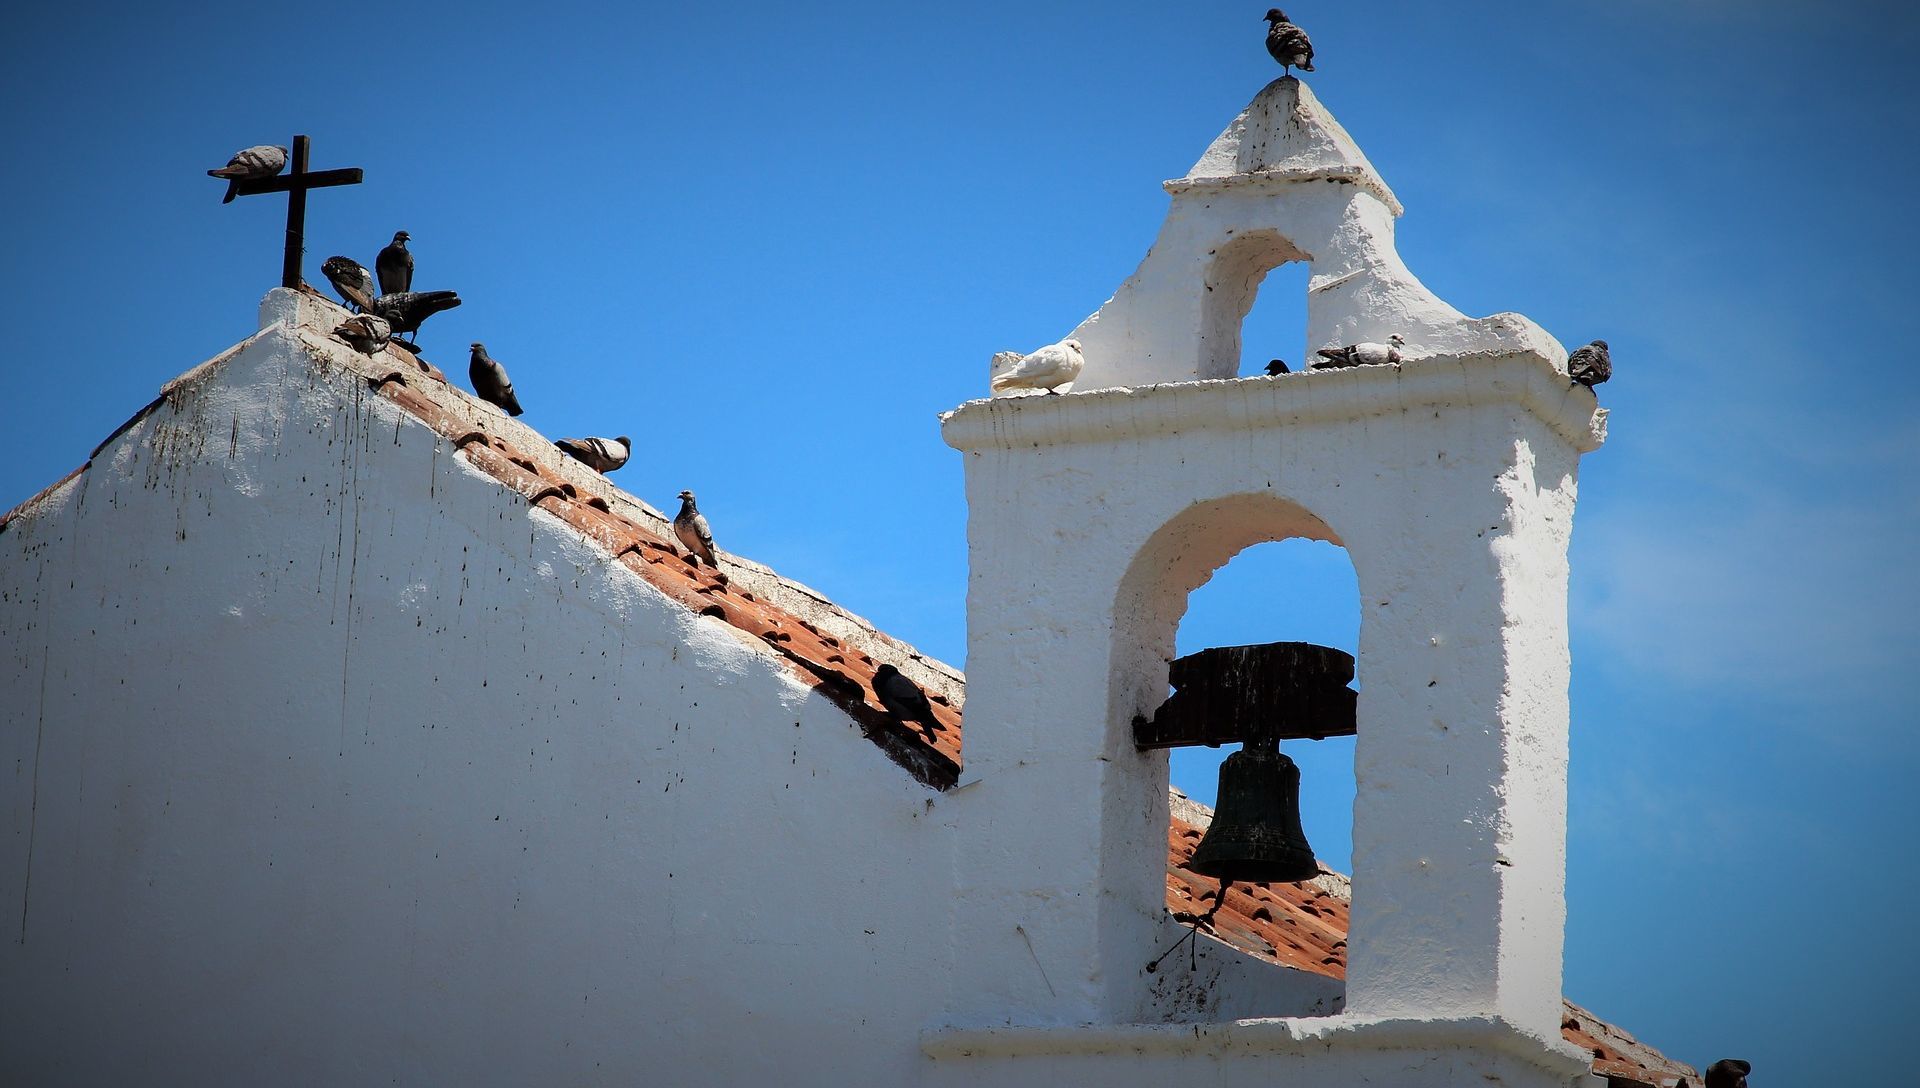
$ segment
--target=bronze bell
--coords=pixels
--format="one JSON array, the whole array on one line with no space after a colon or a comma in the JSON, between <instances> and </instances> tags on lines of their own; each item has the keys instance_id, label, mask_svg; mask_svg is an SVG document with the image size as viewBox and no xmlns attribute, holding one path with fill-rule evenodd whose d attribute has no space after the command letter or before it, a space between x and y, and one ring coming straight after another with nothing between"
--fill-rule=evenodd
<instances>
[{"instance_id":1,"label":"bronze bell","mask_svg":"<svg viewBox=\"0 0 1920 1088\"><path fill-rule=\"evenodd\" d=\"M1193 872L1225 882L1254 883L1283 883L1307 880L1317 875L1320 870L1302 829L1299 812L1300 771L1290 758L1279 752L1277 740L1249 740L1240 752L1230 754L1221 766L1216 806L1212 823L1186 866Z\"/></svg>"}]
</instances>

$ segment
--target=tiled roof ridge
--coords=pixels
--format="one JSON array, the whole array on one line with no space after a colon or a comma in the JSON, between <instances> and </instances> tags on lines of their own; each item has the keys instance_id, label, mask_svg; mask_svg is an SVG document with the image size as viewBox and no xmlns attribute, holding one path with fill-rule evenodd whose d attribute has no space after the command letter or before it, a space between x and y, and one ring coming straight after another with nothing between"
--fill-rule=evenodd
<instances>
[{"instance_id":1,"label":"tiled roof ridge","mask_svg":"<svg viewBox=\"0 0 1920 1088\"><path fill-rule=\"evenodd\" d=\"M366 356L332 339L327 331L348 312L309 287L301 291L296 331L307 350L364 377L369 388L451 442L457 455L535 507L569 525L659 592L695 613L721 621L743 636L744 643L785 663L793 676L844 710L881 749L926 785L945 790L957 781L960 768L960 681L958 672L929 659L797 583L787 582L765 567L722 551L718 571L684 555L672 536L670 519L556 448L552 440L453 385L444 372L395 341L381 354ZM881 706L871 687L874 672L884 659L925 686L941 727L930 741L918 727L901 724ZM306 320L309 306L318 321Z\"/></svg>"},{"instance_id":2,"label":"tiled roof ridge","mask_svg":"<svg viewBox=\"0 0 1920 1088\"><path fill-rule=\"evenodd\" d=\"M719 571L683 556L672 538L670 518L558 450L550 439L454 386L445 373L397 342L369 357L329 335L349 312L307 285L298 292L274 291L262 309L270 323L260 332L165 384L160 395L108 436L81 467L0 517L0 531L86 472L101 451L155 410L189 392L264 336L289 336L316 365L357 375L371 392L395 405L451 443L456 455L544 513L569 525L650 586L693 612L722 621L747 645L782 662L795 678L841 708L875 744L924 784L942 790L958 781L964 680L959 671L920 653L802 584L787 580L759 564L722 551ZM893 719L872 691L872 676L881 662L889 662L925 688L941 726L933 737Z\"/></svg>"}]
</instances>

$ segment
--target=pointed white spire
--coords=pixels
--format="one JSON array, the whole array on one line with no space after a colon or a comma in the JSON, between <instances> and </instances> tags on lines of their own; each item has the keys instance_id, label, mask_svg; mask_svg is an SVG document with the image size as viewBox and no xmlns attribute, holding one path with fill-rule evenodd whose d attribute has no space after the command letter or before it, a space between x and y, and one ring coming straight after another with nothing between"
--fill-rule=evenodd
<instances>
[{"instance_id":1,"label":"pointed white spire","mask_svg":"<svg viewBox=\"0 0 1920 1088\"><path fill-rule=\"evenodd\" d=\"M1213 142L1184 178L1164 183L1171 192L1264 179L1292 181L1343 179L1372 191L1397 217L1404 209L1349 134L1301 80L1287 75L1268 84Z\"/></svg>"}]
</instances>

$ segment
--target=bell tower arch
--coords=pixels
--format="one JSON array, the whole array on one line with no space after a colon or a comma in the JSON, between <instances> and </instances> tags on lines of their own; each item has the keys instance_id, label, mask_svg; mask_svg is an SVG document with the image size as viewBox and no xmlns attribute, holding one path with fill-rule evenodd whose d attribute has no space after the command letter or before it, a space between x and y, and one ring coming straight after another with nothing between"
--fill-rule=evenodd
<instances>
[{"instance_id":1,"label":"bell tower arch","mask_svg":"<svg viewBox=\"0 0 1920 1088\"><path fill-rule=\"evenodd\" d=\"M1605 416L1590 390L1569 382L1558 342L1518 314L1470 320L1428 293L1392 252L1391 225L1400 208L1351 140L1296 79L1271 84L1171 191L1174 205L1153 250L1111 300L1078 328L1088 365L1071 395L973 400L943 417L944 439L965 458L970 559L966 773L948 808L959 832L955 870L955 1025L1128 1023L1157 1018L1145 965L1163 934L1168 777L1165 753L1136 750L1129 723L1164 700L1176 629L1189 592L1246 546L1294 537L1328 540L1348 550L1361 598L1349 977L1342 1024L1451 1021L1503 1025L1555 1053L1561 1002L1568 727L1567 560L1579 457L1604 442ZM1318 345L1403 334L1410 348L1403 364L1223 380L1238 368L1238 326L1266 270L1293 259L1310 263L1309 334Z\"/></svg>"}]
</instances>

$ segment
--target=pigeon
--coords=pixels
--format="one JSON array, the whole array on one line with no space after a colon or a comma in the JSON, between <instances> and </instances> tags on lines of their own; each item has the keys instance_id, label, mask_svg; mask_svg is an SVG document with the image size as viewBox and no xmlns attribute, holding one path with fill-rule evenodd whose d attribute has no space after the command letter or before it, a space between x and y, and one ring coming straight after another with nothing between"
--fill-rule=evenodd
<instances>
[{"instance_id":1,"label":"pigeon","mask_svg":"<svg viewBox=\"0 0 1920 1088\"><path fill-rule=\"evenodd\" d=\"M1048 394L1057 393L1057 387L1073 382L1086 364L1081 344L1077 339L1069 338L1016 358L1012 352L998 353L994 358L996 364L1011 363L1009 368L991 379L990 388L995 392L1019 388L1045 389Z\"/></svg>"},{"instance_id":2,"label":"pigeon","mask_svg":"<svg viewBox=\"0 0 1920 1088\"><path fill-rule=\"evenodd\" d=\"M256 145L235 153L225 167L208 171L209 176L227 179L229 184L222 203L229 203L236 197L238 181L268 178L278 175L285 169L288 161L288 148L272 145Z\"/></svg>"},{"instance_id":3,"label":"pigeon","mask_svg":"<svg viewBox=\"0 0 1920 1088\"><path fill-rule=\"evenodd\" d=\"M1265 44L1271 56L1283 66L1283 74L1290 76L1293 66L1309 72L1315 70L1312 64L1314 52L1310 39L1304 30L1289 22L1284 12L1277 8L1268 10L1264 18L1270 24Z\"/></svg>"},{"instance_id":4,"label":"pigeon","mask_svg":"<svg viewBox=\"0 0 1920 1088\"><path fill-rule=\"evenodd\" d=\"M377 273L382 294L391 294L410 291L414 268L414 256L405 248L410 235L404 230L395 232L392 242L377 254L375 269Z\"/></svg>"},{"instance_id":5,"label":"pigeon","mask_svg":"<svg viewBox=\"0 0 1920 1088\"><path fill-rule=\"evenodd\" d=\"M1280 359L1272 359L1266 366L1265 371L1267 375L1274 376L1282 375L1290 373L1290 369L1285 361Z\"/></svg>"},{"instance_id":6,"label":"pigeon","mask_svg":"<svg viewBox=\"0 0 1920 1088\"><path fill-rule=\"evenodd\" d=\"M412 333L417 341L418 328L427 318L441 311L460 306L463 302L454 291L443 290L426 292L407 291L383 294L374 300L371 310L391 322L395 334Z\"/></svg>"},{"instance_id":7,"label":"pigeon","mask_svg":"<svg viewBox=\"0 0 1920 1088\"><path fill-rule=\"evenodd\" d=\"M1722 1059L1707 1068L1705 1072L1705 1088L1746 1088L1747 1078L1751 1071L1751 1063L1740 1059Z\"/></svg>"},{"instance_id":8,"label":"pigeon","mask_svg":"<svg viewBox=\"0 0 1920 1088\"><path fill-rule=\"evenodd\" d=\"M1309 369L1332 369L1363 365L1398 364L1403 358L1401 350L1405 345L1404 339L1398 334L1392 334L1387 345L1365 342L1341 348L1325 348L1316 350L1321 360L1312 363Z\"/></svg>"},{"instance_id":9,"label":"pigeon","mask_svg":"<svg viewBox=\"0 0 1920 1088\"><path fill-rule=\"evenodd\" d=\"M482 342L472 342L469 372L470 382L479 398L500 408L510 416L518 417L523 411L504 367L489 356Z\"/></svg>"},{"instance_id":10,"label":"pigeon","mask_svg":"<svg viewBox=\"0 0 1920 1088\"><path fill-rule=\"evenodd\" d=\"M683 503L673 522L673 527L676 537L688 551L708 565L718 567L714 556L713 539L707 519L697 509L695 495L691 490L684 490L678 494Z\"/></svg>"},{"instance_id":11,"label":"pigeon","mask_svg":"<svg viewBox=\"0 0 1920 1088\"><path fill-rule=\"evenodd\" d=\"M363 266L349 257L335 255L324 262L321 270L343 300L354 306L361 312L372 311L377 293L372 274Z\"/></svg>"},{"instance_id":12,"label":"pigeon","mask_svg":"<svg viewBox=\"0 0 1920 1088\"><path fill-rule=\"evenodd\" d=\"M1590 388L1608 381L1611 375L1611 365L1608 344L1603 340L1596 340L1574 351L1568 358L1568 372L1571 380Z\"/></svg>"},{"instance_id":13,"label":"pigeon","mask_svg":"<svg viewBox=\"0 0 1920 1088\"><path fill-rule=\"evenodd\" d=\"M556 440L555 445L562 451L597 472L604 474L621 468L630 458L631 440L625 435L612 439L594 437Z\"/></svg>"},{"instance_id":14,"label":"pigeon","mask_svg":"<svg viewBox=\"0 0 1920 1088\"><path fill-rule=\"evenodd\" d=\"M361 314L348 319L334 329L333 335L363 354L371 355L385 348L391 336L392 330L388 321L372 314Z\"/></svg>"},{"instance_id":15,"label":"pigeon","mask_svg":"<svg viewBox=\"0 0 1920 1088\"><path fill-rule=\"evenodd\" d=\"M929 743L934 740L936 731L941 728L932 710L929 700L920 687L890 664L883 663L877 669L872 680L872 687L883 707L903 724L918 722Z\"/></svg>"}]
</instances>

